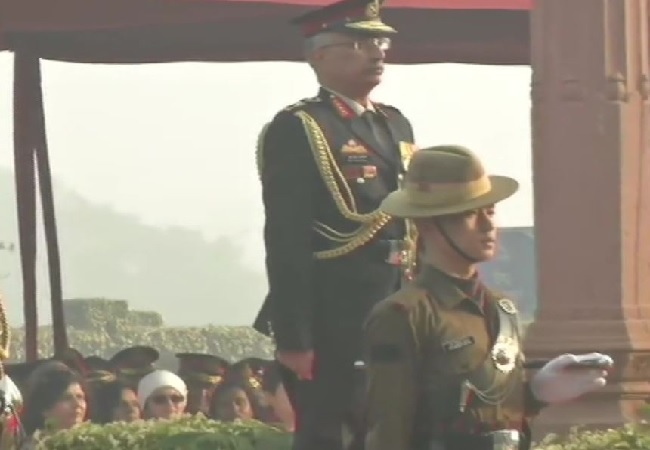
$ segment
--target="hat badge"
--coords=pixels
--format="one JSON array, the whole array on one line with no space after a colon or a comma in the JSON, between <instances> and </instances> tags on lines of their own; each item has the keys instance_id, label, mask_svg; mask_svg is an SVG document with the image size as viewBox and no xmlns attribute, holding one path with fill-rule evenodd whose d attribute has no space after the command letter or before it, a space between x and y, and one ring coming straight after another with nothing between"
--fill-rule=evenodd
<instances>
[{"instance_id":1,"label":"hat badge","mask_svg":"<svg viewBox=\"0 0 650 450\"><path fill-rule=\"evenodd\" d=\"M365 13L367 18L371 19L375 19L379 17L379 6L377 1L373 1L367 5Z\"/></svg>"}]
</instances>

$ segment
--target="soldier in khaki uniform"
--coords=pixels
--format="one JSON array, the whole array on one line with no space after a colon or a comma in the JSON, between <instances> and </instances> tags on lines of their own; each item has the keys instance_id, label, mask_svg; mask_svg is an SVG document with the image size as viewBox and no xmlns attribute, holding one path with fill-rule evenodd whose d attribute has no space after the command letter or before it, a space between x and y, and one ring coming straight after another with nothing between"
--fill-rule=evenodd
<instances>
[{"instance_id":1,"label":"soldier in khaki uniform","mask_svg":"<svg viewBox=\"0 0 650 450\"><path fill-rule=\"evenodd\" d=\"M511 196L518 188L517 182L509 177L488 176L479 160L467 149L452 145L419 150L412 159L402 189L391 194L382 202L381 209L390 215L413 220L423 247L419 274L412 283L376 306L366 322L365 345L368 383L365 450L517 450L530 448L529 420L546 404L567 401L604 385L611 358L598 353L583 355L562 355L546 363L532 379L527 380L524 371L517 310L513 302L485 287L477 276L476 265L494 257L496 243L495 204Z\"/></svg>"}]
</instances>

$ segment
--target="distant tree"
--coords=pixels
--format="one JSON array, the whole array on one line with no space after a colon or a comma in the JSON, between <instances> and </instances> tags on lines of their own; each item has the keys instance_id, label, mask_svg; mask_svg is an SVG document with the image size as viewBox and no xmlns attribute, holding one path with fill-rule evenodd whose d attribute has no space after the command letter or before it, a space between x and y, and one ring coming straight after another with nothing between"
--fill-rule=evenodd
<instances>
[{"instance_id":1,"label":"distant tree","mask_svg":"<svg viewBox=\"0 0 650 450\"><path fill-rule=\"evenodd\" d=\"M242 261L243 249L227 236L209 242L199 231L175 227L159 228L143 224L137 217L117 212L108 206L94 204L68 189L60 188L55 184L55 197L61 256L64 294L65 298L78 297L108 297L129 300L135 309L159 311L169 324L202 325L209 323L249 325L265 293L266 283L264 273L246 267ZM0 221L0 240L14 241L18 239L12 174L8 171L0 169L0 217L15 219ZM19 298L21 287L18 262L16 257L13 268L16 274L2 284L11 300L10 311L13 322L22 311ZM46 294L46 261L40 251L39 269L40 317L49 317ZM0 274L4 271L0 260Z\"/></svg>"}]
</instances>

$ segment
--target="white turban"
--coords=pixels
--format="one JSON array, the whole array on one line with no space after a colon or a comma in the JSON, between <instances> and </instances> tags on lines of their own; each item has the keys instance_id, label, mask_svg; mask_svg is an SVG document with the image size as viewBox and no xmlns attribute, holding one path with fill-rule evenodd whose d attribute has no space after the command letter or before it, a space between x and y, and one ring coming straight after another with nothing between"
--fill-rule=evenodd
<instances>
[{"instance_id":1,"label":"white turban","mask_svg":"<svg viewBox=\"0 0 650 450\"><path fill-rule=\"evenodd\" d=\"M167 370L155 370L142 378L138 385L137 394L140 405L144 408L146 402L153 392L162 387L170 387L178 391L181 395L186 396L187 394L187 387L184 381L177 375Z\"/></svg>"},{"instance_id":2,"label":"white turban","mask_svg":"<svg viewBox=\"0 0 650 450\"><path fill-rule=\"evenodd\" d=\"M13 381L9 376L5 374L0 380L0 389L4 395L4 400L6 405L16 405L22 403L22 396L19 389Z\"/></svg>"}]
</instances>

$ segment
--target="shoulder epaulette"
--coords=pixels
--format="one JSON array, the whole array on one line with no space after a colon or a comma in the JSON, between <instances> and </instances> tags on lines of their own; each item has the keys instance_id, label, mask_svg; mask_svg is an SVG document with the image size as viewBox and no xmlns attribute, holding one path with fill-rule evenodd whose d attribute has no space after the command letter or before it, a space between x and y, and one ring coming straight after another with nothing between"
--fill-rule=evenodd
<instances>
[{"instance_id":1,"label":"shoulder epaulette","mask_svg":"<svg viewBox=\"0 0 650 450\"><path fill-rule=\"evenodd\" d=\"M387 300L391 305L395 309L407 312L411 311L419 305L421 301L427 299L427 290L414 284L410 284L392 295Z\"/></svg>"},{"instance_id":2,"label":"shoulder epaulette","mask_svg":"<svg viewBox=\"0 0 650 450\"><path fill-rule=\"evenodd\" d=\"M323 102L322 101L321 97L315 96L317 97L306 98L286 107L283 111L295 111L305 107L306 105Z\"/></svg>"},{"instance_id":3,"label":"shoulder epaulette","mask_svg":"<svg viewBox=\"0 0 650 450\"><path fill-rule=\"evenodd\" d=\"M375 106L379 108L379 109L383 109L384 111L388 111L395 112L399 114L402 114L401 110L398 109L398 108L391 105L380 103L375 103Z\"/></svg>"}]
</instances>

